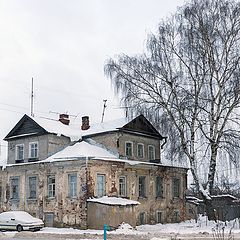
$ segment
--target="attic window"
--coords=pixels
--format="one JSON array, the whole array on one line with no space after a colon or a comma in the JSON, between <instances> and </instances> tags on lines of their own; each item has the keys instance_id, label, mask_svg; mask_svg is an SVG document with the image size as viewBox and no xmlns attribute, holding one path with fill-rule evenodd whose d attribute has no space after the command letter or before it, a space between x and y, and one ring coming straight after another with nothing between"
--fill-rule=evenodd
<instances>
[{"instance_id":1,"label":"attic window","mask_svg":"<svg viewBox=\"0 0 240 240\"><path fill-rule=\"evenodd\" d=\"M126 142L125 145L125 153L127 157L132 157L133 153L132 155L133 151L133 143L131 142Z\"/></svg>"},{"instance_id":2,"label":"attic window","mask_svg":"<svg viewBox=\"0 0 240 240\"><path fill-rule=\"evenodd\" d=\"M29 158L38 158L38 142L31 142L33 143L29 143Z\"/></svg>"},{"instance_id":3,"label":"attic window","mask_svg":"<svg viewBox=\"0 0 240 240\"><path fill-rule=\"evenodd\" d=\"M24 145L22 144L17 144L15 148L16 156L15 154L15 159L18 160L23 160L24 158Z\"/></svg>"}]
</instances>

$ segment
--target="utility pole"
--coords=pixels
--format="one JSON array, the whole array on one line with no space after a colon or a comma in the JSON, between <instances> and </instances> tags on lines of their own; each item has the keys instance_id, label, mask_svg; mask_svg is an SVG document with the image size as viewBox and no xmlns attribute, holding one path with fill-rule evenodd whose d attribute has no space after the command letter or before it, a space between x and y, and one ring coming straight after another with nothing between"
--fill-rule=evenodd
<instances>
[{"instance_id":1,"label":"utility pole","mask_svg":"<svg viewBox=\"0 0 240 240\"><path fill-rule=\"evenodd\" d=\"M34 117L33 108L33 100L34 96L33 91L33 76L32 78L31 91L31 116Z\"/></svg>"},{"instance_id":2,"label":"utility pole","mask_svg":"<svg viewBox=\"0 0 240 240\"><path fill-rule=\"evenodd\" d=\"M103 123L104 118L105 110L107 106L106 104L107 100L103 100L104 103L103 108L102 118L101 123Z\"/></svg>"}]
</instances>

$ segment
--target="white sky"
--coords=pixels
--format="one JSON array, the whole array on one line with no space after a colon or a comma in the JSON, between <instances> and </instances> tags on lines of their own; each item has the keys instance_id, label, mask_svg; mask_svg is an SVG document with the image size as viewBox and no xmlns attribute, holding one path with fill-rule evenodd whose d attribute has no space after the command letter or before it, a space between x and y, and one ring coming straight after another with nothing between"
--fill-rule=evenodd
<instances>
[{"instance_id":1,"label":"white sky","mask_svg":"<svg viewBox=\"0 0 240 240\"><path fill-rule=\"evenodd\" d=\"M36 115L57 118L55 114L49 114L49 111L60 112L67 112L80 118L84 115L90 115L90 123L100 121L103 107L103 99L108 99L105 115L106 120L122 117L124 115L122 110L118 109L118 100L114 96L114 92L110 80L105 77L103 71L104 64L107 59L121 53L131 55L143 52L147 34L155 31L160 20L167 17L186 1L182 0L117 0L40 0L0 0L0 113L1 119L0 140L8 133L24 113L30 114L30 100L31 80L33 76L35 88L34 107ZM0 145L6 145L5 141L1 141ZM2 146L2 155L6 147Z\"/></svg>"}]
</instances>

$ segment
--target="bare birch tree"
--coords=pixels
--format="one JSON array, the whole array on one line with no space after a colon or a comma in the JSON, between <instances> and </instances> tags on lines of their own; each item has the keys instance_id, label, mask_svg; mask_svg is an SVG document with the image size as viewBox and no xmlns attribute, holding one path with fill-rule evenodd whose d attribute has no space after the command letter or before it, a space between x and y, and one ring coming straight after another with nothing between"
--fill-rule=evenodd
<instances>
[{"instance_id":1,"label":"bare birch tree","mask_svg":"<svg viewBox=\"0 0 240 240\"><path fill-rule=\"evenodd\" d=\"M128 106L135 113L143 112L153 116L156 121L167 119L180 143L180 149L188 160L197 189L201 194L205 203L209 219L215 219L214 211L212 207L211 196L213 189L219 150L228 151L232 157L239 146L240 137L238 109L240 105L240 58L239 54L240 44L240 6L238 2L222 0L193 0L181 8L170 18L160 23L156 34L149 34L145 53L138 56L119 55L116 59L109 59L105 66L105 73L112 81L117 91L122 98L123 104ZM202 181L198 171L198 162L201 158L208 162L208 175L206 181Z\"/></svg>"}]
</instances>

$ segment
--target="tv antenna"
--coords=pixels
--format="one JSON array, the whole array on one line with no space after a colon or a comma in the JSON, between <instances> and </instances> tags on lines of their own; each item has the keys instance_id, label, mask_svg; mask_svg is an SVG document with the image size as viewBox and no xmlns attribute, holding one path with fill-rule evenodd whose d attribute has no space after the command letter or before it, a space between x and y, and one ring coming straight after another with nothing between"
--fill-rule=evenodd
<instances>
[{"instance_id":1,"label":"tv antenna","mask_svg":"<svg viewBox=\"0 0 240 240\"><path fill-rule=\"evenodd\" d=\"M32 76L31 89L31 117L34 117L33 108L34 93L33 84L33 78Z\"/></svg>"},{"instance_id":2,"label":"tv antenna","mask_svg":"<svg viewBox=\"0 0 240 240\"><path fill-rule=\"evenodd\" d=\"M102 118L101 123L103 123L104 118L105 110L107 106L106 104L107 100L108 99L103 100L104 103L103 108Z\"/></svg>"}]
</instances>

